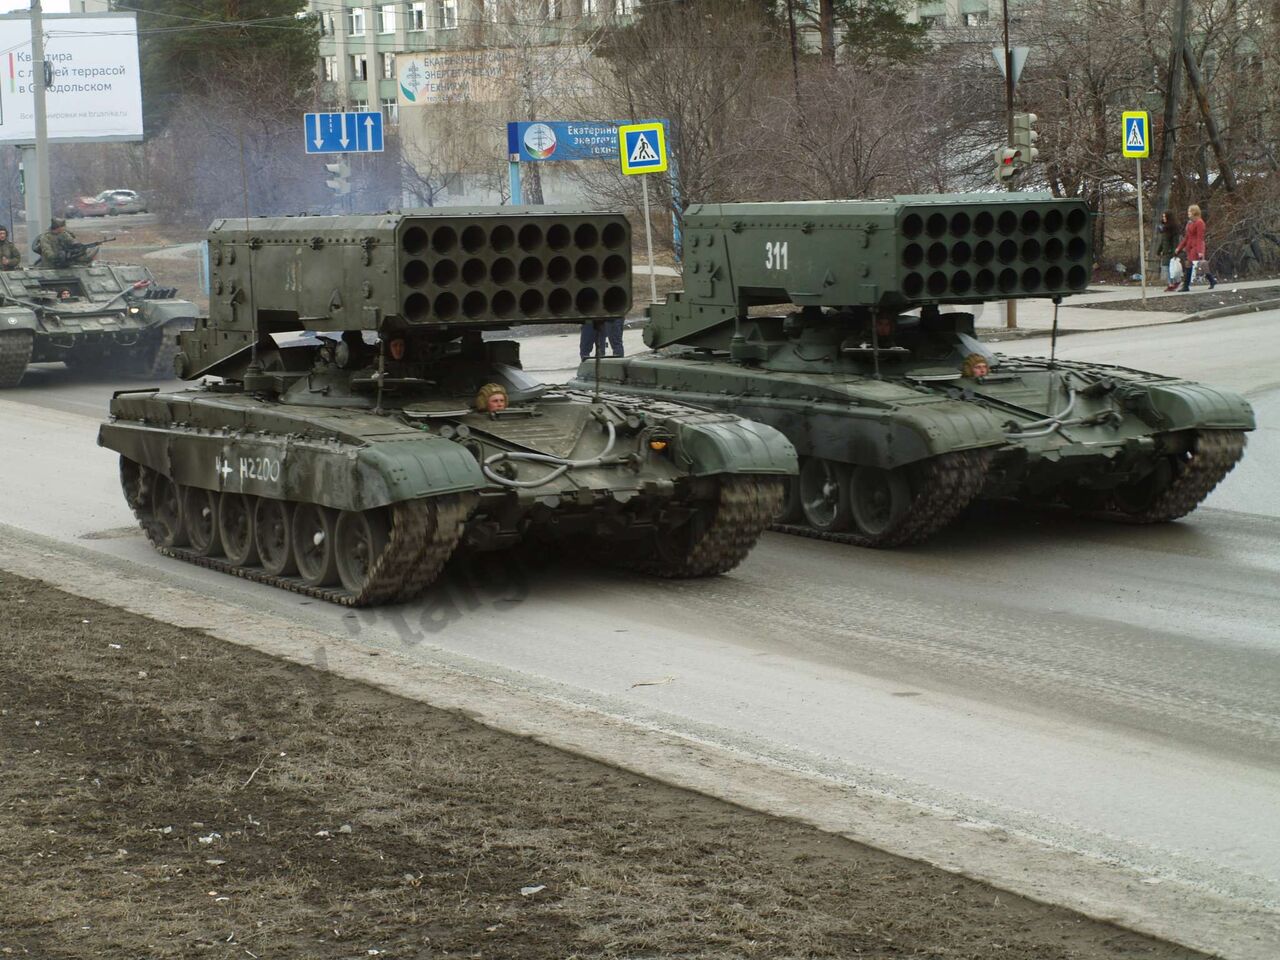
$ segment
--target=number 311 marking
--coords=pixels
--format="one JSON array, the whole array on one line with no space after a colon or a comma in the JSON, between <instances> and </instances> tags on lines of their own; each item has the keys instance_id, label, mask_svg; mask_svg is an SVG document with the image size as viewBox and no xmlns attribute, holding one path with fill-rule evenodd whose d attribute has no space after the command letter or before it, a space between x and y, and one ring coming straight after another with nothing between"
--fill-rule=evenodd
<instances>
[{"instance_id":1,"label":"number 311 marking","mask_svg":"<svg viewBox=\"0 0 1280 960\"><path fill-rule=\"evenodd\" d=\"M773 270L788 270L788 241L766 241L765 245L766 251L766 269Z\"/></svg>"}]
</instances>

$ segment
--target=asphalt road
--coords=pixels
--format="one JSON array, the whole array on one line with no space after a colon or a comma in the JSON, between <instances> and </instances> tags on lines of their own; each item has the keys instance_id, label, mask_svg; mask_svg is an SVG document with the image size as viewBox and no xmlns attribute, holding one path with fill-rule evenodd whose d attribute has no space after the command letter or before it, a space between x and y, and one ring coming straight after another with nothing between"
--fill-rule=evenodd
<instances>
[{"instance_id":1,"label":"asphalt road","mask_svg":"<svg viewBox=\"0 0 1280 960\"><path fill-rule=\"evenodd\" d=\"M1006 861L1015 850L1044 849L1132 880L1114 913L1231 957L1273 957L1280 950L1280 314L1074 336L1059 341L1058 355L1108 361L1216 382L1250 394L1261 422L1242 464L1187 521L1153 528L1128 528L1007 508L986 507L925 546L882 553L769 533L745 564L728 576L705 582L657 582L563 561L494 562L481 580L459 576L418 605L356 614L153 555L135 530L118 490L114 457L93 445L97 420L113 385L74 383L54 365L0 398L0 523L88 548L140 580L188 587L252 615L283 616L299 626L421 658L620 720L736 752L785 776L803 773L860 795L888 798L904 812L958 825L1006 843ZM1014 886L1020 864L1000 862L999 842L975 871ZM564 344L528 344L534 368L559 362L533 359ZM1022 341L1005 352L1045 352L1048 342ZM1157 905L1155 891L1163 884L1184 892ZM1026 882L1047 900L1061 892Z\"/></svg>"}]
</instances>

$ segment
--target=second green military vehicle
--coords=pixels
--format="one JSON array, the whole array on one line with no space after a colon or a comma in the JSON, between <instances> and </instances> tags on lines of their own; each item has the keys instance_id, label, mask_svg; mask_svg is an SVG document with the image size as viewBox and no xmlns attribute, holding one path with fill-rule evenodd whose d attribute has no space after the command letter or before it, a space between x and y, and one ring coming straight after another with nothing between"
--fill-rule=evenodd
<instances>
[{"instance_id":1,"label":"second green military vehicle","mask_svg":"<svg viewBox=\"0 0 1280 960\"><path fill-rule=\"evenodd\" d=\"M29 363L61 361L74 370L98 373L135 375L152 379L171 379L178 331L193 328L198 309L189 301L178 299L174 288L161 286L144 266L95 262L60 268L35 267L0 272L0 388L17 387Z\"/></svg>"},{"instance_id":2,"label":"second green military vehicle","mask_svg":"<svg viewBox=\"0 0 1280 960\"><path fill-rule=\"evenodd\" d=\"M1085 204L1041 194L912 196L877 202L754 203L694 206L685 214L685 289L651 308L645 338L656 354L584 364L575 383L737 413L780 429L796 446L802 465L779 520L784 529L878 548L921 541L947 524L977 496L1064 503L1118 521L1146 523L1175 519L1193 510L1238 461L1255 420L1250 406L1236 394L1171 377L1099 364L999 356L975 338L974 316L963 307L993 300L1063 297L1086 290L1091 270L1091 224Z\"/></svg>"},{"instance_id":3,"label":"second green military vehicle","mask_svg":"<svg viewBox=\"0 0 1280 960\"><path fill-rule=\"evenodd\" d=\"M577 210L502 207L346 217L300 217L217 221L210 230L211 296L209 315L180 337L180 376L218 379L179 393L117 392L98 442L119 453L123 493L154 545L170 556L351 606L402 601L424 592L456 549L496 550L527 538L567 541L583 554L662 576L685 577L723 573L741 561L781 505L784 480L797 469L793 446L775 430L728 414L696 410L676 403L546 387L521 370L517 342L484 336L519 323L587 322L625 312L631 301L630 227L622 216Z\"/></svg>"}]
</instances>

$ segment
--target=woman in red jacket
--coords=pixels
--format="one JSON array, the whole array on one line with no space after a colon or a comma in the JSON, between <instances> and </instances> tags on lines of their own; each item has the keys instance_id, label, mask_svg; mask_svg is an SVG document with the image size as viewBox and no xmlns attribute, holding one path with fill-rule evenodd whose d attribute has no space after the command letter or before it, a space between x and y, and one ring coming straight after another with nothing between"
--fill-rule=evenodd
<instances>
[{"instance_id":1,"label":"woman in red jacket","mask_svg":"<svg viewBox=\"0 0 1280 960\"><path fill-rule=\"evenodd\" d=\"M1185 251L1188 262L1188 268L1185 272L1181 291L1188 291L1196 264L1204 261L1204 273L1208 281L1208 289L1213 289L1216 284L1216 278L1209 270L1206 257L1205 234L1205 225L1199 205L1192 204L1188 209L1188 219L1183 237L1175 252Z\"/></svg>"}]
</instances>

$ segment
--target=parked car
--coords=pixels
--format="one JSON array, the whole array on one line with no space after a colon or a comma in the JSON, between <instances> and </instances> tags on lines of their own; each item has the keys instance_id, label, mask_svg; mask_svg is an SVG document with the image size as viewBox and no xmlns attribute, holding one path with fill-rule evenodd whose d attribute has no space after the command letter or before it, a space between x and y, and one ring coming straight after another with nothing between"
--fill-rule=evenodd
<instances>
[{"instance_id":1,"label":"parked car","mask_svg":"<svg viewBox=\"0 0 1280 960\"><path fill-rule=\"evenodd\" d=\"M106 191L110 194L107 199L108 211L111 214L143 213L147 210L145 199L142 195L133 190L121 189Z\"/></svg>"},{"instance_id":2,"label":"parked car","mask_svg":"<svg viewBox=\"0 0 1280 960\"><path fill-rule=\"evenodd\" d=\"M124 189L109 189L91 197L79 197L67 205L65 215L69 218L103 216L118 214L146 212L146 204L144 198L136 191Z\"/></svg>"},{"instance_id":3,"label":"parked car","mask_svg":"<svg viewBox=\"0 0 1280 960\"><path fill-rule=\"evenodd\" d=\"M95 196L84 196L76 198L66 206L65 213L67 218L106 216L109 210L108 196L112 191L105 191Z\"/></svg>"}]
</instances>

